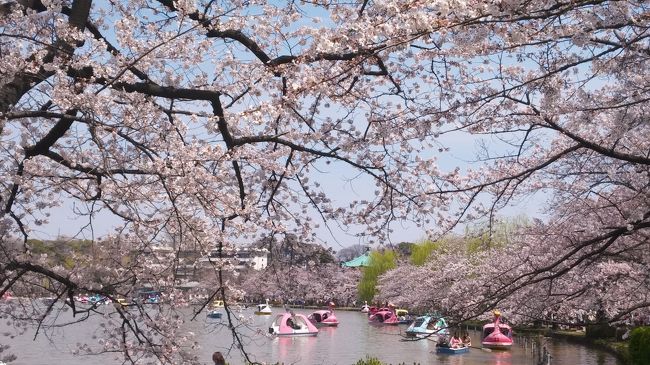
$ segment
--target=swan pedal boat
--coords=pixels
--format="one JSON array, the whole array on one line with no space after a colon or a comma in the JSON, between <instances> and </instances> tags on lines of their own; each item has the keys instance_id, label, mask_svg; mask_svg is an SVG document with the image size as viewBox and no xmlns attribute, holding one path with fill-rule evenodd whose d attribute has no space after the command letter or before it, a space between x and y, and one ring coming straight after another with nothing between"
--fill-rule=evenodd
<instances>
[{"instance_id":1,"label":"swan pedal boat","mask_svg":"<svg viewBox=\"0 0 650 365\"><path fill-rule=\"evenodd\" d=\"M316 327L330 326L331 327L338 326L339 322L334 313L330 310L318 310L309 315L308 318Z\"/></svg>"},{"instance_id":2,"label":"swan pedal boat","mask_svg":"<svg viewBox=\"0 0 650 365\"><path fill-rule=\"evenodd\" d=\"M387 310L381 310L369 316L369 322L371 323L387 325L395 325L399 324L399 320L393 311Z\"/></svg>"},{"instance_id":3,"label":"swan pedal boat","mask_svg":"<svg viewBox=\"0 0 650 365\"><path fill-rule=\"evenodd\" d=\"M269 333L280 337L301 336L317 336L318 330L308 319L307 317L301 314L285 313L277 316L269 329Z\"/></svg>"},{"instance_id":4,"label":"swan pedal boat","mask_svg":"<svg viewBox=\"0 0 650 365\"><path fill-rule=\"evenodd\" d=\"M270 306L268 300L267 300L265 304L258 304L257 307L256 312L255 310L254 314L259 315L271 315L272 313L271 307Z\"/></svg>"},{"instance_id":5,"label":"swan pedal boat","mask_svg":"<svg viewBox=\"0 0 650 365\"><path fill-rule=\"evenodd\" d=\"M223 300L214 300L212 303L212 307L215 308L223 308L225 305Z\"/></svg>"},{"instance_id":6,"label":"swan pedal boat","mask_svg":"<svg viewBox=\"0 0 650 365\"><path fill-rule=\"evenodd\" d=\"M512 328L508 325L500 322L500 312L496 311L494 313L494 323L489 323L483 326L482 336L482 340L481 342L483 347L498 350L506 350L511 348L513 343L512 334Z\"/></svg>"},{"instance_id":7,"label":"swan pedal boat","mask_svg":"<svg viewBox=\"0 0 650 365\"><path fill-rule=\"evenodd\" d=\"M445 336L449 335L447 323L443 317L436 317L428 315L417 317L405 332L407 337L427 337L435 342L438 338L438 336Z\"/></svg>"},{"instance_id":8,"label":"swan pedal boat","mask_svg":"<svg viewBox=\"0 0 650 365\"><path fill-rule=\"evenodd\" d=\"M396 308L395 313L398 318L399 324L409 324L413 323L414 319L413 318L406 309L397 309Z\"/></svg>"},{"instance_id":9,"label":"swan pedal boat","mask_svg":"<svg viewBox=\"0 0 650 365\"><path fill-rule=\"evenodd\" d=\"M216 309L212 309L214 310L210 310L207 314L207 317L210 318L220 319L222 317L222 313L218 310Z\"/></svg>"}]
</instances>

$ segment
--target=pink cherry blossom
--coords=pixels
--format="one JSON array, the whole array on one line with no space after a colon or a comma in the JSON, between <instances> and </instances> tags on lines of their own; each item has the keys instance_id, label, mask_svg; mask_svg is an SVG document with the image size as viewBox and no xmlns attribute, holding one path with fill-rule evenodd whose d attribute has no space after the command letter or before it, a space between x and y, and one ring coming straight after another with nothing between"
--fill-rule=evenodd
<instances>
[{"instance_id":1,"label":"pink cherry blossom","mask_svg":"<svg viewBox=\"0 0 650 365\"><path fill-rule=\"evenodd\" d=\"M46 314L66 307L80 316L93 311L75 306L73 297L86 292L116 298L133 295L140 287L163 289L164 310L153 318L144 308L132 313L118 306L99 343L80 344L80 350L122 351L129 362L191 363L201 361L178 349L193 341L179 330L184 319L173 314L195 294L226 299L242 295L234 263L225 255L213 261L197 292L181 292L178 273L188 251L205 258L214 248L223 253L263 236L293 234L302 242L314 242L318 226L352 233L369 243L385 243L394 238L394 226L406 223L429 230L433 240L475 219L493 226L503 210L541 191L549 198L543 220L516 233L508 244L469 255L457 250L440 255L424 267L399 267L395 273L413 281L400 300L413 306L441 308L461 318L477 317L497 306L510 311L511 318L538 318L550 307L558 318L570 318L575 311L597 309L611 322L647 313L650 135L648 120L648 7L642 2L440 0L429 2L402 0L321 3L164 0L94 2L90 0L42 1L9 0L0 4L0 207L0 295L10 291L21 297L52 296L53 305L16 305L1 315L20 331L33 322L51 329ZM73 240L44 256L35 240L43 226L62 209L89 247L72 250ZM329 287L303 271L286 271L284 281L316 299ZM326 181L338 173L359 196L348 199ZM333 269L319 268L330 283L350 283ZM111 234L95 234L99 219L115 221ZM381 295L394 295L397 283L384 282ZM288 289L268 287L282 297Z\"/></svg>"}]
</instances>

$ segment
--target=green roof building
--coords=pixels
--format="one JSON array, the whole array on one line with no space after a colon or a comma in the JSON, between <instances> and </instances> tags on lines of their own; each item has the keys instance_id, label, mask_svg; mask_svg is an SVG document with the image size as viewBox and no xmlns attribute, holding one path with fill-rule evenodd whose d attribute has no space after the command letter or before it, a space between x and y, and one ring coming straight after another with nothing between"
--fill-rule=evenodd
<instances>
[{"instance_id":1,"label":"green roof building","mask_svg":"<svg viewBox=\"0 0 650 365\"><path fill-rule=\"evenodd\" d=\"M364 253L364 254L342 264L343 267L364 267L369 266L370 258L368 252Z\"/></svg>"}]
</instances>

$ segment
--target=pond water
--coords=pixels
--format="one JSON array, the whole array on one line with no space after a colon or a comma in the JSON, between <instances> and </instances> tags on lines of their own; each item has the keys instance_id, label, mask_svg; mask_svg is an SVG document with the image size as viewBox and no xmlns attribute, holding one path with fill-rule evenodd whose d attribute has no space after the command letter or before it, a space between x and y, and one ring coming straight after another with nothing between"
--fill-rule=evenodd
<instances>
[{"instance_id":1,"label":"pond water","mask_svg":"<svg viewBox=\"0 0 650 365\"><path fill-rule=\"evenodd\" d=\"M388 364L503 365L535 365L535 359L530 349L530 343L515 333L515 344L510 351L488 351L474 348L468 353L460 355L435 355L435 342L429 340L403 341L407 325L391 326L370 325L365 314L359 312L341 311L335 312L341 324L334 328L321 328L318 337L268 338L268 328L277 313L281 313L282 309L274 308L274 316L255 316L252 309L245 310L244 315L253 317L253 323L239 328L246 350L253 361L271 363L319 365L353 364L367 356L375 357ZM8 330L5 323L0 323L0 343L10 345L12 352L19 357L12 365L40 365L63 364L75 365L102 364L122 364L121 354L107 354L75 356L71 353L79 342L92 343L103 316L95 316L82 323L46 332L48 336L39 335L34 341L35 329L29 329L25 334L13 337L5 336ZM194 332L201 348L195 351L205 364L211 365L211 354L215 351L221 351L230 365L244 364L244 359L234 344L224 319L211 319L202 314L197 319L186 324L184 330ZM548 339L548 348L552 356L552 364L591 365L620 365L615 357L603 351L555 339ZM473 344L480 347L480 336L478 332L470 331ZM309 314L310 310L293 309L296 313ZM184 314L189 318L192 309L188 309ZM63 317L70 314L62 313Z\"/></svg>"}]
</instances>

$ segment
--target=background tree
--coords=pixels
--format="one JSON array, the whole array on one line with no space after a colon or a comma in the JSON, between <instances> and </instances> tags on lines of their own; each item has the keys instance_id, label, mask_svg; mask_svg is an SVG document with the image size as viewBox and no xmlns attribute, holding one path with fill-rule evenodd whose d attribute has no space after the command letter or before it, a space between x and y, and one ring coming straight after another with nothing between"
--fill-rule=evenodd
<instances>
[{"instance_id":1,"label":"background tree","mask_svg":"<svg viewBox=\"0 0 650 365\"><path fill-rule=\"evenodd\" d=\"M371 302L373 300L377 291L376 287L379 276L396 266L396 255L394 251L390 250L383 250L381 251L374 251L370 252L370 256L369 265L362 268L362 276L358 285L359 297L362 300Z\"/></svg>"},{"instance_id":2,"label":"background tree","mask_svg":"<svg viewBox=\"0 0 650 365\"><path fill-rule=\"evenodd\" d=\"M263 270L249 273L241 285L241 289L246 293L248 297L254 300L262 301L267 298L283 303L302 303L326 305L330 300L340 307L348 305L357 298L357 285L361 275L358 271L340 267L332 262L325 264L313 264L305 266L293 266L289 267L284 265L270 266Z\"/></svg>"},{"instance_id":3,"label":"background tree","mask_svg":"<svg viewBox=\"0 0 650 365\"><path fill-rule=\"evenodd\" d=\"M319 244L311 242L301 242L295 234L288 234L280 240L276 238L266 237L262 238L252 245L252 247L259 248L264 248L269 250L268 259L269 263L277 266L282 264L303 266L311 262L312 264L325 263L332 263L335 261L333 251L331 247L325 247Z\"/></svg>"},{"instance_id":4,"label":"background tree","mask_svg":"<svg viewBox=\"0 0 650 365\"><path fill-rule=\"evenodd\" d=\"M530 220L524 215L513 217L500 217L495 219L487 224L480 221L471 226L466 226L463 237L468 251L473 252L488 249L495 246L503 246L513 242L514 238L522 229L530 224Z\"/></svg>"},{"instance_id":5,"label":"background tree","mask_svg":"<svg viewBox=\"0 0 650 365\"><path fill-rule=\"evenodd\" d=\"M349 261L363 254L368 251L368 247L360 244L349 246L341 249L337 251L336 256L337 259L342 262Z\"/></svg>"},{"instance_id":6,"label":"background tree","mask_svg":"<svg viewBox=\"0 0 650 365\"><path fill-rule=\"evenodd\" d=\"M410 261L413 265L420 266L424 264L432 253L436 250L440 248L440 243L436 242L428 241L423 241L423 242L415 244L412 246L410 254Z\"/></svg>"}]
</instances>

